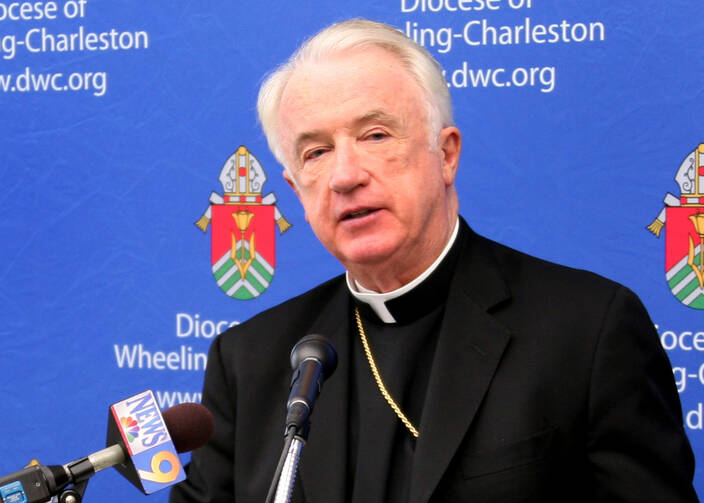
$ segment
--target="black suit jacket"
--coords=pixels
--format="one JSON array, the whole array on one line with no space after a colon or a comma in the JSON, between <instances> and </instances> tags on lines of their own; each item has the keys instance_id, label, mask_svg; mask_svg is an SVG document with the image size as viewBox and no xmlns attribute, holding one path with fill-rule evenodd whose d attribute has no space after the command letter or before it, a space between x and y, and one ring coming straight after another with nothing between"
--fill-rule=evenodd
<instances>
[{"instance_id":1,"label":"black suit jacket","mask_svg":"<svg viewBox=\"0 0 704 503\"><path fill-rule=\"evenodd\" d=\"M657 502L697 502L692 485L693 457L683 430L680 405L669 364L650 319L636 296L624 287L593 274L550 264L477 236L462 221L460 258L450 289L427 390L411 476L410 502ZM212 345L204 386L203 402L216 417L216 432L209 445L193 453L188 481L173 488L171 502L244 502L263 502L283 445L283 427L290 375L289 351L304 334L319 333L330 337L339 354L338 371L327 381L315 407L309 441L304 448L293 501L344 503L350 482L346 480L349 352L352 342L352 300L341 276L223 333Z\"/></svg>"}]
</instances>

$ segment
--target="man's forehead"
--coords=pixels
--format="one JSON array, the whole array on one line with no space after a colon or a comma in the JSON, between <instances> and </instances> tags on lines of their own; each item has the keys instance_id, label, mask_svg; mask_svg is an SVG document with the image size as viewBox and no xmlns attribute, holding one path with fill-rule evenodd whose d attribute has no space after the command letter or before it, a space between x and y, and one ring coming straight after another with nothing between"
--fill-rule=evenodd
<instances>
[{"instance_id":1,"label":"man's forehead","mask_svg":"<svg viewBox=\"0 0 704 503\"><path fill-rule=\"evenodd\" d=\"M319 82L334 78L340 73L352 72L352 74L369 72L370 68L374 69L375 76L386 75L393 76L398 79L416 83L416 79L401 60L398 55L383 47L375 46L366 46L361 48L348 49L319 56L318 58L299 63L289 76L282 92L282 97L286 97L292 89L299 89L310 86L315 87Z\"/></svg>"},{"instance_id":2,"label":"man's forehead","mask_svg":"<svg viewBox=\"0 0 704 503\"><path fill-rule=\"evenodd\" d=\"M393 101L396 105L401 95L413 95L412 99L423 98L424 92L416 80L395 55L384 49L372 47L325 56L318 61L304 62L293 71L282 90L279 105L279 117L282 118L290 112L302 108L318 109L320 105L338 111L344 104L344 100L355 101L368 100L368 106L355 110L355 121L375 119L389 119L391 114L386 108L396 108L387 101ZM387 103L379 102L383 98Z\"/></svg>"},{"instance_id":3,"label":"man's forehead","mask_svg":"<svg viewBox=\"0 0 704 503\"><path fill-rule=\"evenodd\" d=\"M355 128L370 122L378 122L392 126L397 126L407 122L409 110L418 110L418 100L423 100L423 91L409 72L396 56L387 50L375 47L344 52L301 64L292 73L282 92L279 110L279 125L282 143L297 153L301 144L329 134L331 128Z\"/></svg>"}]
</instances>

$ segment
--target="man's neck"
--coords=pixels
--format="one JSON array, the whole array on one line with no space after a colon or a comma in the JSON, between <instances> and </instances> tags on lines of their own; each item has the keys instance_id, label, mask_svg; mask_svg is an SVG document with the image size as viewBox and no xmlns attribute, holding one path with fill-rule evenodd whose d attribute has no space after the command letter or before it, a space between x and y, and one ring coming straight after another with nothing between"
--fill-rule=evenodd
<instances>
[{"instance_id":1,"label":"man's neck","mask_svg":"<svg viewBox=\"0 0 704 503\"><path fill-rule=\"evenodd\" d=\"M436 252L426 255L427 261L413 265L414 261L410 258L403 260L398 259L386 264L376 264L372 267L367 265L357 267L351 264L347 269L347 276L354 280L355 284L361 286L363 290L379 293L387 293L396 291L417 280L421 276L426 275L427 271L435 268L450 247L456 236L459 228L459 215L455 214L453 223L448 225L445 238L438 242L435 248Z\"/></svg>"},{"instance_id":2,"label":"man's neck","mask_svg":"<svg viewBox=\"0 0 704 503\"><path fill-rule=\"evenodd\" d=\"M395 320L385 306L386 301L399 297L412 290L421 283L436 270L456 241L459 229L459 217L458 217L445 245L441 252L430 265L418 275L410 281L393 290L382 293L367 288L356 280L348 270L347 275L347 284L351 292L357 299L370 305L380 318L387 323L393 323Z\"/></svg>"}]
</instances>

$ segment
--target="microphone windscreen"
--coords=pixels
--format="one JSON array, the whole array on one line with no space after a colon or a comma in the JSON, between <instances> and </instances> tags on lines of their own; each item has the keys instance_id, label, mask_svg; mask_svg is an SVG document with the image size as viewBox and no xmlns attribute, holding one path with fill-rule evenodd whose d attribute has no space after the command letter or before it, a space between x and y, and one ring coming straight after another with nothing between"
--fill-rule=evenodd
<instances>
[{"instance_id":1,"label":"microphone windscreen","mask_svg":"<svg viewBox=\"0 0 704 503\"><path fill-rule=\"evenodd\" d=\"M328 338L324 336L316 334L311 334L303 337L295 344L291 351L290 360L292 369L297 369L300 363L310 358L317 360L322 366L323 374L325 379L329 378L335 370L337 366L337 354L332 344Z\"/></svg>"},{"instance_id":2,"label":"microphone windscreen","mask_svg":"<svg viewBox=\"0 0 704 503\"><path fill-rule=\"evenodd\" d=\"M208 409L203 405L196 403L182 403L162 411L163 418L170 435L176 451L180 453L188 452L202 446L210 439L214 432L215 424L214 418Z\"/></svg>"}]
</instances>

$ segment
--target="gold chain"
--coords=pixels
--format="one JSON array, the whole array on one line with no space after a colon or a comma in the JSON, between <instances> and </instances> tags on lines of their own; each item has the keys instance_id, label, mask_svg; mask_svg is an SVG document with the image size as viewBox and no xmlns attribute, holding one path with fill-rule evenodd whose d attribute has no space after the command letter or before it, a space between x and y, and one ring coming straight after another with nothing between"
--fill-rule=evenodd
<instances>
[{"instance_id":1,"label":"gold chain","mask_svg":"<svg viewBox=\"0 0 704 503\"><path fill-rule=\"evenodd\" d=\"M356 306L354 310L357 325L363 347L374 378L379 389L382 395L391 408L415 438L419 438L419 432L412 424L401 410L389 393L386 389L376 365L368 343L366 335L358 308Z\"/></svg>"}]
</instances>

